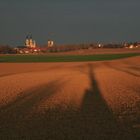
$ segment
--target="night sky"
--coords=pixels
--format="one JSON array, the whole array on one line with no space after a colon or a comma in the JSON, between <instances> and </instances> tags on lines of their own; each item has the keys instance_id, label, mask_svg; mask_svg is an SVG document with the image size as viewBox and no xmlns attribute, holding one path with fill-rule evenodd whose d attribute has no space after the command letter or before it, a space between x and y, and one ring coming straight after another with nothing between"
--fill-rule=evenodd
<instances>
[{"instance_id":1,"label":"night sky","mask_svg":"<svg viewBox=\"0 0 140 140\"><path fill-rule=\"evenodd\" d=\"M46 44L47 40L50 39L54 40L58 44L72 44L76 43L107 42L111 42L140 41L140 0L0 0L0 44L19 45L23 45L25 38L27 34L31 34L38 44Z\"/></svg>"}]
</instances>

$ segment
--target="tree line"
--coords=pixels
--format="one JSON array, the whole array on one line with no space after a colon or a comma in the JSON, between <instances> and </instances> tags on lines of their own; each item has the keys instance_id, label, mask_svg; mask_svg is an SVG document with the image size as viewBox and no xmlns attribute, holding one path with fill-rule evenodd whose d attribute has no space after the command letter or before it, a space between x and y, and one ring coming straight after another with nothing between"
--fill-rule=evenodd
<instances>
[{"instance_id":1,"label":"tree line","mask_svg":"<svg viewBox=\"0 0 140 140\"><path fill-rule=\"evenodd\" d=\"M11 54L16 53L15 49L11 47L8 45L0 45L0 54Z\"/></svg>"}]
</instances>

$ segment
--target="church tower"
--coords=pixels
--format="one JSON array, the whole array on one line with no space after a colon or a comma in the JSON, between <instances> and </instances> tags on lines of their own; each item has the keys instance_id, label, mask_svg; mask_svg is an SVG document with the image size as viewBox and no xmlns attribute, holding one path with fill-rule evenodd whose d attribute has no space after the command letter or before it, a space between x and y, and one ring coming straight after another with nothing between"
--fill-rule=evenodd
<instances>
[{"instance_id":1,"label":"church tower","mask_svg":"<svg viewBox=\"0 0 140 140\"><path fill-rule=\"evenodd\" d=\"M54 41L50 40L48 40L48 47L53 47L54 45Z\"/></svg>"},{"instance_id":2,"label":"church tower","mask_svg":"<svg viewBox=\"0 0 140 140\"><path fill-rule=\"evenodd\" d=\"M27 47L29 47L30 46L29 37L30 36L26 36L25 45Z\"/></svg>"},{"instance_id":3,"label":"church tower","mask_svg":"<svg viewBox=\"0 0 140 140\"><path fill-rule=\"evenodd\" d=\"M28 48L36 48L36 44L35 40L32 39L32 35L28 35L26 38L25 42L25 46Z\"/></svg>"}]
</instances>

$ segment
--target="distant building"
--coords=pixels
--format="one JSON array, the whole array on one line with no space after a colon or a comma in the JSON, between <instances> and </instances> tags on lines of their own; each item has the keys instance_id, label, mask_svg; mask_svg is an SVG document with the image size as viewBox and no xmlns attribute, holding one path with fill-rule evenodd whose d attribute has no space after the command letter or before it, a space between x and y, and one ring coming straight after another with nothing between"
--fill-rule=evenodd
<instances>
[{"instance_id":1,"label":"distant building","mask_svg":"<svg viewBox=\"0 0 140 140\"><path fill-rule=\"evenodd\" d=\"M131 49L135 47L134 45L130 45L129 48Z\"/></svg>"},{"instance_id":2,"label":"distant building","mask_svg":"<svg viewBox=\"0 0 140 140\"><path fill-rule=\"evenodd\" d=\"M15 48L16 52L20 54L27 54L36 53L40 53L41 49L36 47L37 48L29 48L22 46L24 47L19 46Z\"/></svg>"},{"instance_id":3,"label":"distant building","mask_svg":"<svg viewBox=\"0 0 140 140\"><path fill-rule=\"evenodd\" d=\"M98 44L98 48L102 48L103 46L103 44Z\"/></svg>"},{"instance_id":4,"label":"distant building","mask_svg":"<svg viewBox=\"0 0 140 140\"><path fill-rule=\"evenodd\" d=\"M15 49L17 53L22 54L36 53L39 53L40 52L40 48L36 46L36 44L35 40L33 40L31 35L27 35L26 37L25 44L22 46L17 46Z\"/></svg>"},{"instance_id":5,"label":"distant building","mask_svg":"<svg viewBox=\"0 0 140 140\"><path fill-rule=\"evenodd\" d=\"M54 45L54 41L50 40L48 42L48 47L53 47Z\"/></svg>"},{"instance_id":6,"label":"distant building","mask_svg":"<svg viewBox=\"0 0 140 140\"><path fill-rule=\"evenodd\" d=\"M25 42L25 46L28 48L36 48L36 44L35 40L33 40L31 35L28 35L26 38Z\"/></svg>"}]
</instances>

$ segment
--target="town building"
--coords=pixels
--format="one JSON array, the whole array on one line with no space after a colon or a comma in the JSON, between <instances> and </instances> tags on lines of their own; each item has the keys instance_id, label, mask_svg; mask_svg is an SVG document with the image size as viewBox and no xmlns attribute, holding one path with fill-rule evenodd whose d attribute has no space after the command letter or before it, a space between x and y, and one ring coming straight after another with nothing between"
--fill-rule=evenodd
<instances>
[{"instance_id":1,"label":"town building","mask_svg":"<svg viewBox=\"0 0 140 140\"><path fill-rule=\"evenodd\" d=\"M48 47L53 47L54 45L54 41L50 40L48 40Z\"/></svg>"}]
</instances>

